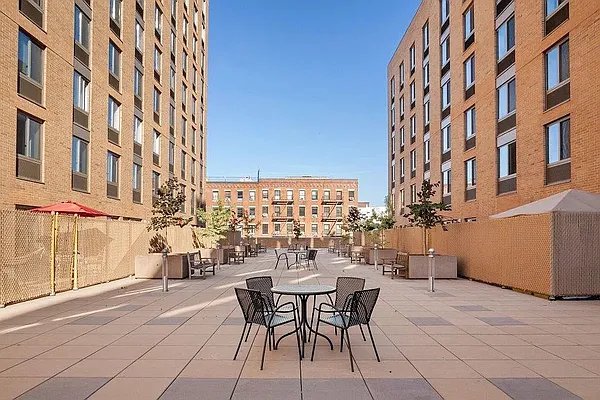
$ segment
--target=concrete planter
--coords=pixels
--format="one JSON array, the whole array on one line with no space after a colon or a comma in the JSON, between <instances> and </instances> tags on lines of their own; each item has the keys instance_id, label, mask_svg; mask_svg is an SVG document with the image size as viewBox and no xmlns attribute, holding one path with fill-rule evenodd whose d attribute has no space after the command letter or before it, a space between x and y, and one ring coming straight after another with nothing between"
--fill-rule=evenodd
<instances>
[{"instance_id":1,"label":"concrete planter","mask_svg":"<svg viewBox=\"0 0 600 400\"><path fill-rule=\"evenodd\" d=\"M141 255L136 256L135 261L135 277L142 279L158 279L162 278L162 253L151 253L153 254ZM171 279L178 279L187 278L188 274L187 258L186 255L176 254L171 254L167 256L168 262L168 277Z\"/></svg>"},{"instance_id":2,"label":"concrete planter","mask_svg":"<svg viewBox=\"0 0 600 400\"><path fill-rule=\"evenodd\" d=\"M437 255L435 257L435 277L443 279L457 279L457 256ZM421 255L409 255L408 276L409 279L427 279L429 276L429 257Z\"/></svg>"},{"instance_id":3,"label":"concrete planter","mask_svg":"<svg viewBox=\"0 0 600 400\"><path fill-rule=\"evenodd\" d=\"M381 248L377 250L378 254L378 264L382 264L382 259L394 259L398 251L394 249L385 248ZM363 250L363 254L365 255L365 263L371 265L375 264L375 249L371 248Z\"/></svg>"}]
</instances>

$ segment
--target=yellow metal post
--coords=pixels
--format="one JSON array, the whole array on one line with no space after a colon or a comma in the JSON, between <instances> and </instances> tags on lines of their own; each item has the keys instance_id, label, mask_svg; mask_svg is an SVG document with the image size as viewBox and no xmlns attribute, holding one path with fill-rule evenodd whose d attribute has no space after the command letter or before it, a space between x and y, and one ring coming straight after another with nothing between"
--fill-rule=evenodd
<instances>
[{"instance_id":1,"label":"yellow metal post","mask_svg":"<svg viewBox=\"0 0 600 400\"><path fill-rule=\"evenodd\" d=\"M50 287L50 295L55 295L55 277L56 255L56 239L57 229L58 219L57 221L58 214L53 212L52 217L51 240L51 254Z\"/></svg>"},{"instance_id":2,"label":"yellow metal post","mask_svg":"<svg viewBox=\"0 0 600 400\"><path fill-rule=\"evenodd\" d=\"M74 221L74 228L73 251L73 290L78 290L78 223L79 217L76 213Z\"/></svg>"}]
</instances>

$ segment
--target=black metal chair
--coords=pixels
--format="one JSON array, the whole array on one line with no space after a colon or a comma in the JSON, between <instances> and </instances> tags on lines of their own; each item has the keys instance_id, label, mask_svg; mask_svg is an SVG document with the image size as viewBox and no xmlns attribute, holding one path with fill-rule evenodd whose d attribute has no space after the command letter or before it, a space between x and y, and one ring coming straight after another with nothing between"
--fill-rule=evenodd
<instances>
[{"instance_id":1,"label":"black metal chair","mask_svg":"<svg viewBox=\"0 0 600 400\"><path fill-rule=\"evenodd\" d=\"M281 252L281 250L280 249L279 253L277 249L275 249L275 254L277 258L277 262L275 268L276 269L277 269L279 262L283 259L285 259L287 269L289 269L289 261L288 256L286 252Z\"/></svg>"},{"instance_id":2,"label":"black metal chair","mask_svg":"<svg viewBox=\"0 0 600 400\"><path fill-rule=\"evenodd\" d=\"M312 265L314 266L315 270L318 270L318 267L316 261L317 252L319 252L315 249L311 249L309 250L308 250L305 258L303 259L306 263L307 270L308 269L310 269L311 262L312 260Z\"/></svg>"},{"instance_id":3,"label":"black metal chair","mask_svg":"<svg viewBox=\"0 0 600 400\"><path fill-rule=\"evenodd\" d=\"M348 329L353 326L363 324L367 326L373 347L378 363L380 360L370 326L370 320L380 292L380 288L355 291L348 303L348 307L346 310L336 308L334 304L321 303L318 309L318 317L315 332L318 332L320 322L340 329L342 334L342 339L341 350L343 350L344 334L346 338L349 354L351 367L351 371L354 372L352 351ZM313 347L311 355L311 361L314 361L314 354L318 335L315 335L313 342ZM326 316L321 316L323 312Z\"/></svg>"},{"instance_id":4,"label":"black metal chair","mask_svg":"<svg viewBox=\"0 0 600 400\"><path fill-rule=\"evenodd\" d=\"M330 303L333 304L336 309L344 310L348 310L348 304L352 297L355 291L363 290L365 285L365 279L357 277L338 277L336 281L335 303L329 295L328 295ZM314 307L311 316L311 328L313 325L314 315L318 308L316 305L316 297L315 295L313 301ZM364 341L366 339L362 327L359 325ZM312 332L309 329L309 341ZM337 328L334 329L337 336Z\"/></svg>"},{"instance_id":5,"label":"black metal chair","mask_svg":"<svg viewBox=\"0 0 600 400\"><path fill-rule=\"evenodd\" d=\"M237 264L241 263L245 263L245 251L244 247L240 246L235 246L234 249L230 250L228 258L230 263L234 263Z\"/></svg>"},{"instance_id":6,"label":"black metal chair","mask_svg":"<svg viewBox=\"0 0 600 400\"><path fill-rule=\"evenodd\" d=\"M269 305L260 291L242 288L235 288L236 295L244 316L245 322L243 330L233 359L235 360L238 354L248 326L254 324L264 326L266 330L262 353L261 364L261 371L264 365L264 359L267 342L269 339L269 348L271 351L271 338L273 341L273 347L275 347L275 340L273 332L274 328L280 326L293 322L294 323L299 355L301 358L301 349L295 303L290 302L282 304L278 307L274 308ZM286 307L289 311L285 311Z\"/></svg>"}]
</instances>

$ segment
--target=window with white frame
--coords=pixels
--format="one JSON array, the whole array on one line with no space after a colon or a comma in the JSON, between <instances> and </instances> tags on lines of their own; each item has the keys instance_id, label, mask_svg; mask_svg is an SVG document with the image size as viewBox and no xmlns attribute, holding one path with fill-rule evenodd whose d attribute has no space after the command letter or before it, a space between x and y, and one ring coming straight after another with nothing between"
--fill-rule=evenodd
<instances>
[{"instance_id":1,"label":"window with white frame","mask_svg":"<svg viewBox=\"0 0 600 400\"><path fill-rule=\"evenodd\" d=\"M451 102L451 91L450 80L447 80L446 82L442 84L441 90L442 98L442 110L443 110L450 106Z\"/></svg>"},{"instance_id":2,"label":"window with white frame","mask_svg":"<svg viewBox=\"0 0 600 400\"><path fill-rule=\"evenodd\" d=\"M37 43L33 41L29 35L19 30L18 47L18 69L21 75L24 75L39 86L42 86L43 72L43 50Z\"/></svg>"},{"instance_id":3,"label":"window with white frame","mask_svg":"<svg viewBox=\"0 0 600 400\"><path fill-rule=\"evenodd\" d=\"M472 4L465 12L463 16L464 26L464 39L466 40L470 38L470 37L474 32L474 7Z\"/></svg>"},{"instance_id":4,"label":"window with white frame","mask_svg":"<svg viewBox=\"0 0 600 400\"><path fill-rule=\"evenodd\" d=\"M395 183L396 179L396 173L395 160L392 160L390 168L391 178L391 182L394 183Z\"/></svg>"},{"instance_id":5,"label":"window with white frame","mask_svg":"<svg viewBox=\"0 0 600 400\"><path fill-rule=\"evenodd\" d=\"M75 70L73 81L73 105L82 111L89 112L89 106L90 102L89 95L89 81L77 72Z\"/></svg>"},{"instance_id":6,"label":"window with white frame","mask_svg":"<svg viewBox=\"0 0 600 400\"><path fill-rule=\"evenodd\" d=\"M405 177L405 162L404 158L401 158L400 161L400 177L403 178Z\"/></svg>"},{"instance_id":7,"label":"window with white frame","mask_svg":"<svg viewBox=\"0 0 600 400\"><path fill-rule=\"evenodd\" d=\"M120 76L120 62L121 52L112 41L109 41L109 51L108 55L109 59L109 71L114 77L119 78Z\"/></svg>"},{"instance_id":8,"label":"window with white frame","mask_svg":"<svg viewBox=\"0 0 600 400\"><path fill-rule=\"evenodd\" d=\"M134 68L134 95L140 99L144 98L143 97L143 75L141 71L137 68Z\"/></svg>"},{"instance_id":9,"label":"window with white frame","mask_svg":"<svg viewBox=\"0 0 600 400\"><path fill-rule=\"evenodd\" d=\"M153 141L153 153L157 155L160 155L161 151L160 152L161 146L161 136L159 131L154 130Z\"/></svg>"},{"instance_id":10,"label":"window with white frame","mask_svg":"<svg viewBox=\"0 0 600 400\"><path fill-rule=\"evenodd\" d=\"M411 138L413 138L416 136L417 132L416 115L412 115L410 119L410 130Z\"/></svg>"},{"instance_id":11,"label":"window with white frame","mask_svg":"<svg viewBox=\"0 0 600 400\"><path fill-rule=\"evenodd\" d=\"M428 21L426 21L426 22L423 26L422 30L423 44L423 48L424 50L428 49L429 45L429 28Z\"/></svg>"},{"instance_id":12,"label":"window with white frame","mask_svg":"<svg viewBox=\"0 0 600 400\"><path fill-rule=\"evenodd\" d=\"M417 202L417 193L416 184L412 184L411 186L410 184L410 200L411 204L413 204Z\"/></svg>"},{"instance_id":13,"label":"window with white frame","mask_svg":"<svg viewBox=\"0 0 600 400\"><path fill-rule=\"evenodd\" d=\"M111 152L107 152L107 182L113 184L118 184L119 180L119 156Z\"/></svg>"},{"instance_id":14,"label":"window with white frame","mask_svg":"<svg viewBox=\"0 0 600 400\"><path fill-rule=\"evenodd\" d=\"M475 187L476 185L477 174L476 173L476 160L475 158L471 158L465 162L465 169L466 187L467 189L471 189Z\"/></svg>"},{"instance_id":15,"label":"window with white frame","mask_svg":"<svg viewBox=\"0 0 600 400\"><path fill-rule=\"evenodd\" d=\"M475 82L475 55L473 54L466 60L464 64L465 80L465 89L467 89L471 87Z\"/></svg>"},{"instance_id":16,"label":"window with white frame","mask_svg":"<svg viewBox=\"0 0 600 400\"><path fill-rule=\"evenodd\" d=\"M411 72L414 71L416 64L416 52L414 42L410 48L410 55L409 53L410 60L410 68Z\"/></svg>"},{"instance_id":17,"label":"window with white frame","mask_svg":"<svg viewBox=\"0 0 600 400\"><path fill-rule=\"evenodd\" d=\"M565 82L569 80L570 75L569 66L570 62L569 57L569 40L567 39L554 46L546 52L545 58L546 60L546 89L549 91L561 85Z\"/></svg>"},{"instance_id":18,"label":"window with white frame","mask_svg":"<svg viewBox=\"0 0 600 400\"><path fill-rule=\"evenodd\" d=\"M72 140L72 172L83 175L87 175L88 167L88 142L73 135Z\"/></svg>"},{"instance_id":19,"label":"window with white frame","mask_svg":"<svg viewBox=\"0 0 600 400\"><path fill-rule=\"evenodd\" d=\"M403 86L405 82L405 77L404 62L402 62L399 68L400 86Z\"/></svg>"},{"instance_id":20,"label":"window with white frame","mask_svg":"<svg viewBox=\"0 0 600 400\"><path fill-rule=\"evenodd\" d=\"M155 46L154 51L154 70L157 74L161 75L162 58L162 54L160 50L157 46Z\"/></svg>"},{"instance_id":21,"label":"window with white frame","mask_svg":"<svg viewBox=\"0 0 600 400\"><path fill-rule=\"evenodd\" d=\"M499 178L504 178L511 177L516 174L516 170L517 166L516 161L516 140L511 142L503 145L498 148L498 168Z\"/></svg>"},{"instance_id":22,"label":"window with white frame","mask_svg":"<svg viewBox=\"0 0 600 400\"><path fill-rule=\"evenodd\" d=\"M449 17L450 7L450 0L440 0L441 14L441 21L442 25Z\"/></svg>"},{"instance_id":23,"label":"window with white frame","mask_svg":"<svg viewBox=\"0 0 600 400\"><path fill-rule=\"evenodd\" d=\"M424 104L424 125L429 125L430 123L430 102L428 99Z\"/></svg>"},{"instance_id":24,"label":"window with white frame","mask_svg":"<svg viewBox=\"0 0 600 400\"><path fill-rule=\"evenodd\" d=\"M161 10L158 6L159 5L155 4L155 22L154 20L155 26L155 31L159 36L159 38L162 34L162 16L163 14Z\"/></svg>"},{"instance_id":25,"label":"window with white frame","mask_svg":"<svg viewBox=\"0 0 600 400\"><path fill-rule=\"evenodd\" d=\"M416 149L413 149L410 153L410 168L411 172L415 172L417 167L417 158Z\"/></svg>"},{"instance_id":26,"label":"window with white frame","mask_svg":"<svg viewBox=\"0 0 600 400\"><path fill-rule=\"evenodd\" d=\"M468 139L476 135L476 110L474 106L465 111L465 135L467 139Z\"/></svg>"},{"instance_id":27,"label":"window with white frame","mask_svg":"<svg viewBox=\"0 0 600 400\"><path fill-rule=\"evenodd\" d=\"M122 0L109 0L109 10L110 18L119 25L121 24L121 16L122 4Z\"/></svg>"},{"instance_id":28,"label":"window with white frame","mask_svg":"<svg viewBox=\"0 0 600 400\"><path fill-rule=\"evenodd\" d=\"M74 15L74 38L75 42L85 49L89 49L89 41L90 25L91 21L82 11L78 6L75 6Z\"/></svg>"},{"instance_id":29,"label":"window with white frame","mask_svg":"<svg viewBox=\"0 0 600 400\"><path fill-rule=\"evenodd\" d=\"M450 37L448 36L441 44L440 46L441 50L441 65L442 67L446 65L450 60Z\"/></svg>"},{"instance_id":30,"label":"window with white frame","mask_svg":"<svg viewBox=\"0 0 600 400\"><path fill-rule=\"evenodd\" d=\"M403 125L400 130L400 146L404 146L405 144L405 130Z\"/></svg>"},{"instance_id":31,"label":"window with white frame","mask_svg":"<svg viewBox=\"0 0 600 400\"><path fill-rule=\"evenodd\" d=\"M451 194L451 169L447 169L443 171L442 172L442 192L443 196L447 196Z\"/></svg>"},{"instance_id":32,"label":"window with white frame","mask_svg":"<svg viewBox=\"0 0 600 400\"><path fill-rule=\"evenodd\" d=\"M429 163L431 159L430 156L430 141L429 139L424 141L424 163Z\"/></svg>"},{"instance_id":33,"label":"window with white frame","mask_svg":"<svg viewBox=\"0 0 600 400\"><path fill-rule=\"evenodd\" d=\"M569 2L569 0L545 0L546 4L545 6L545 10L546 16L548 16L552 14L560 7L564 4Z\"/></svg>"},{"instance_id":34,"label":"window with white frame","mask_svg":"<svg viewBox=\"0 0 600 400\"><path fill-rule=\"evenodd\" d=\"M429 63L426 63L423 67L423 88L424 88L428 87L430 82L429 77Z\"/></svg>"},{"instance_id":35,"label":"window with white frame","mask_svg":"<svg viewBox=\"0 0 600 400\"><path fill-rule=\"evenodd\" d=\"M300 200L304 201L306 196L306 191L304 189L300 189L299 192L299 200Z\"/></svg>"},{"instance_id":36,"label":"window with white frame","mask_svg":"<svg viewBox=\"0 0 600 400\"><path fill-rule=\"evenodd\" d=\"M141 191L142 189L142 166L136 163L133 163L132 176L132 187L133 191Z\"/></svg>"},{"instance_id":37,"label":"window with white frame","mask_svg":"<svg viewBox=\"0 0 600 400\"><path fill-rule=\"evenodd\" d=\"M442 138L442 153L445 153L451 150L451 126L452 125L448 124L442 128L441 134Z\"/></svg>"},{"instance_id":38,"label":"window with white frame","mask_svg":"<svg viewBox=\"0 0 600 400\"><path fill-rule=\"evenodd\" d=\"M395 77L392 77L390 81L390 97L391 101L393 101L395 97L395 91L396 93L395 86Z\"/></svg>"},{"instance_id":39,"label":"window with white frame","mask_svg":"<svg viewBox=\"0 0 600 400\"><path fill-rule=\"evenodd\" d=\"M501 85L497 90L498 94L498 119L500 120L511 114L515 111L516 107L516 87L515 78Z\"/></svg>"},{"instance_id":40,"label":"window with white frame","mask_svg":"<svg viewBox=\"0 0 600 400\"><path fill-rule=\"evenodd\" d=\"M401 96L400 99L400 103L399 101L400 107L400 116L403 117L404 115L405 108L404 107L404 96Z\"/></svg>"},{"instance_id":41,"label":"window with white frame","mask_svg":"<svg viewBox=\"0 0 600 400\"><path fill-rule=\"evenodd\" d=\"M153 112L157 114L160 114L160 91L155 87L154 86L153 99Z\"/></svg>"},{"instance_id":42,"label":"window with white frame","mask_svg":"<svg viewBox=\"0 0 600 400\"><path fill-rule=\"evenodd\" d=\"M497 31L497 42L498 60L500 60L514 48L515 44L515 20L513 15L508 20L501 24Z\"/></svg>"},{"instance_id":43,"label":"window with white frame","mask_svg":"<svg viewBox=\"0 0 600 400\"><path fill-rule=\"evenodd\" d=\"M109 96L108 101L108 126L118 132L120 131L121 121L120 108L120 104L116 100Z\"/></svg>"},{"instance_id":44,"label":"window with white frame","mask_svg":"<svg viewBox=\"0 0 600 400\"><path fill-rule=\"evenodd\" d=\"M410 97L411 105L413 105L416 101L416 85L414 80L410 85Z\"/></svg>"},{"instance_id":45,"label":"window with white frame","mask_svg":"<svg viewBox=\"0 0 600 400\"><path fill-rule=\"evenodd\" d=\"M143 124L142 120L138 117L134 115L134 133L133 138L135 143L142 144L143 144Z\"/></svg>"},{"instance_id":46,"label":"window with white frame","mask_svg":"<svg viewBox=\"0 0 600 400\"><path fill-rule=\"evenodd\" d=\"M552 123L546 126L547 163L550 164L558 163L570 159L570 118L566 118Z\"/></svg>"},{"instance_id":47,"label":"window with white frame","mask_svg":"<svg viewBox=\"0 0 600 400\"><path fill-rule=\"evenodd\" d=\"M136 19L135 26L135 46L137 50L143 53L144 35L144 31L142 26Z\"/></svg>"}]
</instances>

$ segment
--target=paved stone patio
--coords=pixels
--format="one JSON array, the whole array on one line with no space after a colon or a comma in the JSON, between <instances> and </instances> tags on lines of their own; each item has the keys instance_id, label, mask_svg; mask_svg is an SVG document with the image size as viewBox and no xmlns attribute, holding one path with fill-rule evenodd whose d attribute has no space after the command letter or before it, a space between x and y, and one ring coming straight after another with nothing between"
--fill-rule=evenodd
<instances>
[{"instance_id":1,"label":"paved stone patio","mask_svg":"<svg viewBox=\"0 0 600 400\"><path fill-rule=\"evenodd\" d=\"M437 293L427 293L427 281L392 280L371 266L352 264L323 250L318 255L319 271L273 269L275 258L271 251L241 265L227 266L205 280L171 281L170 293L162 293L159 281L127 279L11 306L0 310L0 399L85 399L187 399L442 399L600 399L600 301L569 301L553 302L467 280L437 281ZM332 352L323 340L318 342L314 363L307 359L299 363L294 336L284 339L276 351L267 352L264 371L259 370L264 331L254 329L236 361L231 360L244 323L233 289L248 277L271 274L276 283L321 283L334 285L337 275L366 277L368 287L383 288L374 315L373 332L383 362L377 363L370 343L363 341L358 329L350 334L357 368L351 373L347 352L339 352L339 335L334 342L336 346ZM334 338L331 329L324 332Z\"/></svg>"}]
</instances>

